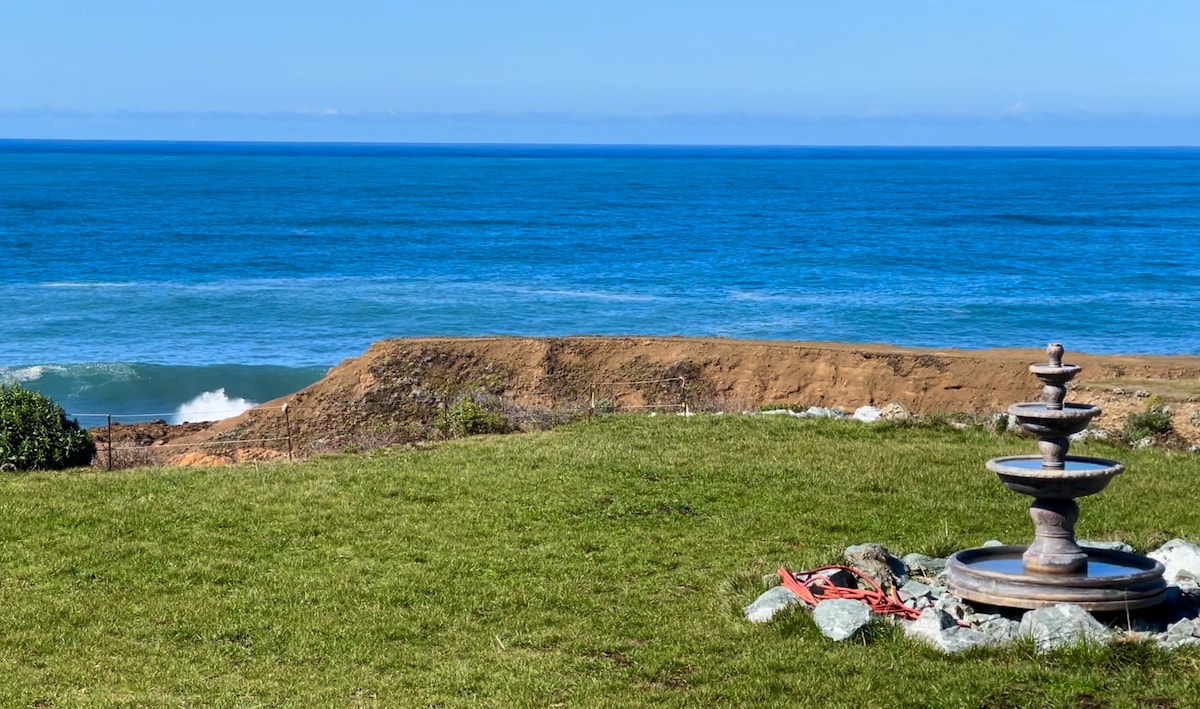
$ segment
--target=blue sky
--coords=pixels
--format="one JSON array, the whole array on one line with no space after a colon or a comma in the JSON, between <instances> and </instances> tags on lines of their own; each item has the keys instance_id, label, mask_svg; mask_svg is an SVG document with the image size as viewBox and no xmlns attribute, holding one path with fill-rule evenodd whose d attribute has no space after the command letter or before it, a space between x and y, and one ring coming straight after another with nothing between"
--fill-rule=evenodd
<instances>
[{"instance_id":1,"label":"blue sky","mask_svg":"<svg viewBox=\"0 0 1200 709\"><path fill-rule=\"evenodd\" d=\"M315 1L7 0L0 2L0 138L64 138L494 142L1040 145L1200 145L1200 3L1190 0L1158 0L1142 3L1089 0L746 1L562 0Z\"/></svg>"}]
</instances>

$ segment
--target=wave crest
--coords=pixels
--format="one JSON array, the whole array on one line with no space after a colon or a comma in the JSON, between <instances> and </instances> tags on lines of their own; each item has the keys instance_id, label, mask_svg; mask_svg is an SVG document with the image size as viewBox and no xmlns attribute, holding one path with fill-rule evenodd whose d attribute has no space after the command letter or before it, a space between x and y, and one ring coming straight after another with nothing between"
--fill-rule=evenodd
<instances>
[{"instance_id":1,"label":"wave crest","mask_svg":"<svg viewBox=\"0 0 1200 709\"><path fill-rule=\"evenodd\" d=\"M208 391L181 405L175 412L172 423L179 424L190 422L206 422L217 421L237 416L256 406L256 403L243 398L231 398L226 395L224 387L213 391Z\"/></svg>"},{"instance_id":2,"label":"wave crest","mask_svg":"<svg viewBox=\"0 0 1200 709\"><path fill-rule=\"evenodd\" d=\"M56 368L50 365L35 365L33 366L16 368L0 367L0 384L6 385L17 384L24 382L31 382L39 380L43 375L49 371L62 371L63 367Z\"/></svg>"}]
</instances>

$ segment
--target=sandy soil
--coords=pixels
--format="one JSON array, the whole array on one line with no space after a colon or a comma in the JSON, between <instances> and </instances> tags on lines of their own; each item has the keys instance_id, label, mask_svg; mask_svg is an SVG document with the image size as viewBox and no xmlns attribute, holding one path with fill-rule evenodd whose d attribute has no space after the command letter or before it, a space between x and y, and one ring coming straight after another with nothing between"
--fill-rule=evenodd
<instances>
[{"instance_id":1,"label":"sandy soil","mask_svg":"<svg viewBox=\"0 0 1200 709\"><path fill-rule=\"evenodd\" d=\"M875 345L684 338L618 337L523 338L503 337L386 340L375 343L361 356L341 363L316 385L237 417L198 430L158 431L153 443L171 445L174 462L210 463L286 456L289 445L295 454L369 447L427 436L444 402L469 390L501 398L516 412L585 410L594 402L601 408L662 407L666 409L742 411L773 403L839 407L848 411L864 405L882 406L895 401L917 414L958 413L987 416L1017 402L1038 399L1041 387L1027 365L1046 362L1044 350L956 350L914 349ZM1129 413L1143 411L1151 394L1171 407L1175 426L1185 441L1200 442L1200 356L1097 356L1067 352L1066 362L1082 366L1067 401L1100 405L1105 411L1093 425L1118 431Z\"/></svg>"}]
</instances>

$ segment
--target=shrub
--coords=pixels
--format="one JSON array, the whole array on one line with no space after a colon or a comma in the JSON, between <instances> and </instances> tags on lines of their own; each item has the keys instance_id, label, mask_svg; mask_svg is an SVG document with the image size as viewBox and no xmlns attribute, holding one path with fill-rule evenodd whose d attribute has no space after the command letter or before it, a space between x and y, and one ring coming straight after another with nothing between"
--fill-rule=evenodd
<instances>
[{"instance_id":1,"label":"shrub","mask_svg":"<svg viewBox=\"0 0 1200 709\"><path fill-rule=\"evenodd\" d=\"M160 466L165 464L162 448L145 445L138 445L134 446L122 446L114 447L111 452L104 448L99 449L98 453L92 460L92 467L114 470Z\"/></svg>"},{"instance_id":2,"label":"shrub","mask_svg":"<svg viewBox=\"0 0 1200 709\"><path fill-rule=\"evenodd\" d=\"M24 389L18 385L0 386L0 470L56 470L89 465L94 455L96 447L89 433L74 420L68 420L64 410L45 395Z\"/></svg>"},{"instance_id":3,"label":"shrub","mask_svg":"<svg viewBox=\"0 0 1200 709\"><path fill-rule=\"evenodd\" d=\"M806 411L810 406L798 403L774 403L758 405L757 411L763 411L786 410L799 413Z\"/></svg>"},{"instance_id":4,"label":"shrub","mask_svg":"<svg viewBox=\"0 0 1200 709\"><path fill-rule=\"evenodd\" d=\"M884 425L902 429L960 430L984 425L978 416L964 412L931 412L924 415L909 415L891 419L885 418L879 421Z\"/></svg>"},{"instance_id":5,"label":"shrub","mask_svg":"<svg viewBox=\"0 0 1200 709\"><path fill-rule=\"evenodd\" d=\"M592 413L599 415L615 413L618 409L618 408L615 402L609 399L601 399L596 401L594 406L592 409Z\"/></svg>"},{"instance_id":6,"label":"shrub","mask_svg":"<svg viewBox=\"0 0 1200 709\"><path fill-rule=\"evenodd\" d=\"M439 416L438 427L448 438L491 433L504 433L511 430L510 420L502 410L488 407L468 395L450 404Z\"/></svg>"},{"instance_id":7,"label":"shrub","mask_svg":"<svg viewBox=\"0 0 1200 709\"><path fill-rule=\"evenodd\" d=\"M1148 437L1155 437L1164 436L1173 432L1173 425L1170 413L1160 401L1152 397L1143 413L1133 413L1128 415L1124 424L1122 434L1125 439L1131 442L1135 442Z\"/></svg>"}]
</instances>

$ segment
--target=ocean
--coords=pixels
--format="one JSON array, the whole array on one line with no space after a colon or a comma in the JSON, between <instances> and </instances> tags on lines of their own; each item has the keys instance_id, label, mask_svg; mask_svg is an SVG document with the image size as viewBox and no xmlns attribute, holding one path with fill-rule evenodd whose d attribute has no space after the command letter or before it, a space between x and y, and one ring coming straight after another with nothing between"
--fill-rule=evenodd
<instances>
[{"instance_id":1,"label":"ocean","mask_svg":"<svg viewBox=\"0 0 1200 709\"><path fill-rule=\"evenodd\" d=\"M1031 149L274 144L0 141L0 383L17 382L50 395L87 426L108 413L120 420L220 418L301 388L379 339L407 336L629 334L880 343L945 348L1038 347L1053 339L1090 353L1200 354L1200 149Z\"/></svg>"}]
</instances>

